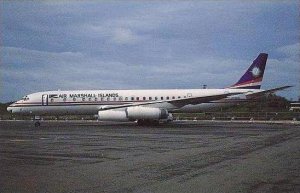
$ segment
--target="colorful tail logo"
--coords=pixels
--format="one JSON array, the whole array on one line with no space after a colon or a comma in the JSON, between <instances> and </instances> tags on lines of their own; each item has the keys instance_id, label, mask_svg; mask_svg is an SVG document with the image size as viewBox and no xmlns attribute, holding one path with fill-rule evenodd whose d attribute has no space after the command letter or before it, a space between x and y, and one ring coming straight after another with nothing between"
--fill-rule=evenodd
<instances>
[{"instance_id":1,"label":"colorful tail logo","mask_svg":"<svg viewBox=\"0 0 300 193\"><path fill-rule=\"evenodd\" d=\"M264 53L260 53L258 57L254 60L252 64L248 69L244 75L242 76L238 82L230 87L229 88L248 89L260 89L265 69L266 63L268 56L268 54Z\"/></svg>"}]
</instances>

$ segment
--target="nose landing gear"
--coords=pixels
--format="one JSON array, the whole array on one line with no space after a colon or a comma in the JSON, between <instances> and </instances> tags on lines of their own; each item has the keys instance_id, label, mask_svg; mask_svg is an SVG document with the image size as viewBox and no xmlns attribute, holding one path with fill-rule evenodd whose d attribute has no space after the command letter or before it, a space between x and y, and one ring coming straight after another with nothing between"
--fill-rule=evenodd
<instances>
[{"instance_id":1,"label":"nose landing gear","mask_svg":"<svg viewBox=\"0 0 300 193\"><path fill-rule=\"evenodd\" d=\"M40 123L41 117L39 116L34 116L34 118L35 124L34 122L35 127L38 127L42 124Z\"/></svg>"}]
</instances>

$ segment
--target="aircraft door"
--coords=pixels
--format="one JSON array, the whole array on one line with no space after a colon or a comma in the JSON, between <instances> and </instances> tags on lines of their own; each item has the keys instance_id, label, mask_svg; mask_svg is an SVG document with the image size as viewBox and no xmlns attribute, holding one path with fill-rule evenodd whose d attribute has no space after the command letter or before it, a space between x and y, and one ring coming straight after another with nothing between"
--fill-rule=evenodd
<instances>
[{"instance_id":1,"label":"aircraft door","mask_svg":"<svg viewBox=\"0 0 300 193\"><path fill-rule=\"evenodd\" d=\"M48 95L44 94L43 96L42 94L42 106L47 106L48 104Z\"/></svg>"}]
</instances>

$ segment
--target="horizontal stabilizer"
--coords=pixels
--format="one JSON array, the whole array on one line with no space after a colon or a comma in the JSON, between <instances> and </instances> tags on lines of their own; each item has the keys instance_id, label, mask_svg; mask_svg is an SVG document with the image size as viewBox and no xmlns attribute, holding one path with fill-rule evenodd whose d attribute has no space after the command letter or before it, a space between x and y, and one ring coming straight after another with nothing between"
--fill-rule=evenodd
<instances>
[{"instance_id":1,"label":"horizontal stabilizer","mask_svg":"<svg viewBox=\"0 0 300 193\"><path fill-rule=\"evenodd\" d=\"M293 86L281 86L283 87L272 88L274 89L265 90L258 92L250 93L246 94L246 98L249 99L260 97L261 97L267 94L273 93L277 91L286 89L291 87Z\"/></svg>"}]
</instances>

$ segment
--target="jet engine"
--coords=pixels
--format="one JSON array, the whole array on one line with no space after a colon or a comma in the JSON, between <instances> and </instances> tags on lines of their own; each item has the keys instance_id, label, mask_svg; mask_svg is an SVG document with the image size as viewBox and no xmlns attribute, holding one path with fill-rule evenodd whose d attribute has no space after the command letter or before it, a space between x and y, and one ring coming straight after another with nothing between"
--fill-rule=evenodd
<instances>
[{"instance_id":1,"label":"jet engine","mask_svg":"<svg viewBox=\"0 0 300 193\"><path fill-rule=\"evenodd\" d=\"M164 109L155 108L149 107L130 107L126 109L128 116L129 119L132 120L144 119L145 120L153 120L166 119L168 116L168 111Z\"/></svg>"},{"instance_id":2,"label":"jet engine","mask_svg":"<svg viewBox=\"0 0 300 193\"><path fill-rule=\"evenodd\" d=\"M103 121L127 121L129 120L125 111L105 110L107 111L99 111L98 114L98 120Z\"/></svg>"},{"instance_id":3,"label":"jet engine","mask_svg":"<svg viewBox=\"0 0 300 193\"><path fill-rule=\"evenodd\" d=\"M145 120L152 120L167 119L170 115L167 110L163 109L148 107L129 107L124 110L109 110L99 111L98 114L98 119L102 121L126 121Z\"/></svg>"}]
</instances>

